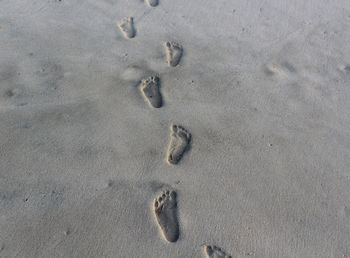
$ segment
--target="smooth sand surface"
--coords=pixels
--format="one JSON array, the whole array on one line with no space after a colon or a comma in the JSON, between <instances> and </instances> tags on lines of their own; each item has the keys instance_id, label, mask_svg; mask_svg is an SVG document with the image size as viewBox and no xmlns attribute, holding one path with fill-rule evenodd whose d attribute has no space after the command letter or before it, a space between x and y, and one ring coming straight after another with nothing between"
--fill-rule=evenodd
<instances>
[{"instance_id":1,"label":"smooth sand surface","mask_svg":"<svg viewBox=\"0 0 350 258\"><path fill-rule=\"evenodd\" d=\"M202 246L215 245L234 257L280 258L289 257L350 257L350 1L298 0L293 1L275 0L266 1L256 0L160 0L157 6L151 6L147 0L0 0L0 257L180 257L206 257ZM176 191L179 238L171 243L164 239L154 212L154 199L167 189ZM170 139L169 129L172 124L184 126L192 136L190 146L177 165L169 165L166 158ZM161 78L162 108L153 108L147 104L139 88L142 79L156 75ZM177 42L184 50L177 66L169 66L164 42ZM126 17L133 17L136 34L130 39L124 36L117 23Z\"/></svg>"}]
</instances>

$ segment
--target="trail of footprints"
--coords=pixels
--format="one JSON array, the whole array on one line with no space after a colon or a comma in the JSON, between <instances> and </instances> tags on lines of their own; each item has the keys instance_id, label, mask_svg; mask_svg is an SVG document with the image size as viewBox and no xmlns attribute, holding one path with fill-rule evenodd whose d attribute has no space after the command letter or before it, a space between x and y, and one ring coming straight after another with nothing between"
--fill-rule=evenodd
<instances>
[{"instance_id":1,"label":"trail of footprints","mask_svg":"<svg viewBox=\"0 0 350 258\"><path fill-rule=\"evenodd\" d=\"M175 190L166 189L155 198L153 205L153 212L161 233L166 241L171 242L175 242L179 239L180 233L178 217L177 195ZM170 125L170 139L166 159L170 165L174 165L178 164L189 147L191 140L191 136L190 132L180 125ZM163 103L160 87L161 82L159 76L149 76L140 81L139 88L145 100L151 108L161 108ZM183 47L178 43L169 41L164 43L167 63L169 67L176 67L180 62L183 55ZM126 17L119 21L118 24L120 30L126 39L133 39L136 35L136 29L135 29L133 17ZM220 248L214 245L204 245L203 252L206 258L230 258L232 257ZM159 0L144 0L151 7L155 7L159 4Z\"/></svg>"}]
</instances>

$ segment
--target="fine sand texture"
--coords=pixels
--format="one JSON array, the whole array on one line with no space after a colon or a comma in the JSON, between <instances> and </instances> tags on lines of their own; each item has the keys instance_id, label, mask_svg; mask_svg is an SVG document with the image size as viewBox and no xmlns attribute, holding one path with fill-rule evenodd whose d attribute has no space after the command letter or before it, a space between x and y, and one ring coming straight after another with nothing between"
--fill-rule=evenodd
<instances>
[{"instance_id":1,"label":"fine sand texture","mask_svg":"<svg viewBox=\"0 0 350 258\"><path fill-rule=\"evenodd\" d=\"M50 257L121 258L196 258L228 256L243 258L350 258L350 2L346 0L268 0L4 0L0 1L0 258L16 257L45 258Z\"/></svg>"}]
</instances>

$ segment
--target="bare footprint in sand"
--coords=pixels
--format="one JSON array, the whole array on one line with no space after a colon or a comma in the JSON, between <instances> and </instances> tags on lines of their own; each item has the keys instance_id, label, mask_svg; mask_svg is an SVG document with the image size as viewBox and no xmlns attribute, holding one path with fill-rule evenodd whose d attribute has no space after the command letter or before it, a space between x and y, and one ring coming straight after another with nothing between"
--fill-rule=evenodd
<instances>
[{"instance_id":1,"label":"bare footprint in sand","mask_svg":"<svg viewBox=\"0 0 350 258\"><path fill-rule=\"evenodd\" d=\"M172 242L176 242L179 237L179 226L177 216L177 209L176 192L174 191L167 190L160 194L154 201L154 211L156 219L164 237L167 241Z\"/></svg>"},{"instance_id":2,"label":"bare footprint in sand","mask_svg":"<svg viewBox=\"0 0 350 258\"><path fill-rule=\"evenodd\" d=\"M207 258L232 258L232 256L227 254L220 248L214 245L205 245L204 248L204 252Z\"/></svg>"},{"instance_id":3,"label":"bare footprint in sand","mask_svg":"<svg viewBox=\"0 0 350 258\"><path fill-rule=\"evenodd\" d=\"M166 42L165 45L167 59L168 65L174 67L178 65L182 56L183 52L183 49L181 45L177 43L173 42Z\"/></svg>"},{"instance_id":4,"label":"bare footprint in sand","mask_svg":"<svg viewBox=\"0 0 350 258\"><path fill-rule=\"evenodd\" d=\"M157 0L146 0L147 4L152 7L154 7L158 5L159 1Z\"/></svg>"},{"instance_id":5,"label":"bare footprint in sand","mask_svg":"<svg viewBox=\"0 0 350 258\"><path fill-rule=\"evenodd\" d=\"M159 87L160 87L160 81L159 77L155 76L151 76L141 81L140 88L145 98L149 104L151 106L155 108L160 108L162 105L162 98Z\"/></svg>"},{"instance_id":6,"label":"bare footprint in sand","mask_svg":"<svg viewBox=\"0 0 350 258\"><path fill-rule=\"evenodd\" d=\"M124 36L125 37L130 39L131 38L135 37L136 33L136 31L134 27L133 17L125 17L127 18L123 18L118 24L119 27Z\"/></svg>"},{"instance_id":7,"label":"bare footprint in sand","mask_svg":"<svg viewBox=\"0 0 350 258\"><path fill-rule=\"evenodd\" d=\"M176 125L172 125L171 128L171 138L168 150L168 154L167 159L170 164L176 164L179 162L187 148L191 140L191 135L187 130L180 126Z\"/></svg>"}]
</instances>

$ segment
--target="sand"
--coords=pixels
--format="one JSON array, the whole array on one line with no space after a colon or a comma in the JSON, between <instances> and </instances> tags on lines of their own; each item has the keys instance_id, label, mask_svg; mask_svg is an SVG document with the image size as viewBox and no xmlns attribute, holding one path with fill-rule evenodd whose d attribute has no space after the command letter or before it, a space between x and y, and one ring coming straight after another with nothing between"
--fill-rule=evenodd
<instances>
[{"instance_id":1,"label":"sand","mask_svg":"<svg viewBox=\"0 0 350 258\"><path fill-rule=\"evenodd\" d=\"M350 86L350 1L298 0L294 1L222 0L161 0L157 1L125 0L0 0L0 248L0 257L206 257L209 245L235 257L350 257L349 237L350 233ZM163 221L177 221L179 234L168 242L157 219L154 200L165 191L176 191L176 211L166 211ZM168 163L168 155L172 125L182 126L192 137L177 164ZM155 109L140 91L140 82L151 76L159 76L162 106ZM179 57L166 50L167 41L181 46L181 54L177 64L168 58ZM123 31L119 23L126 17L132 17L132 32Z\"/></svg>"}]
</instances>

